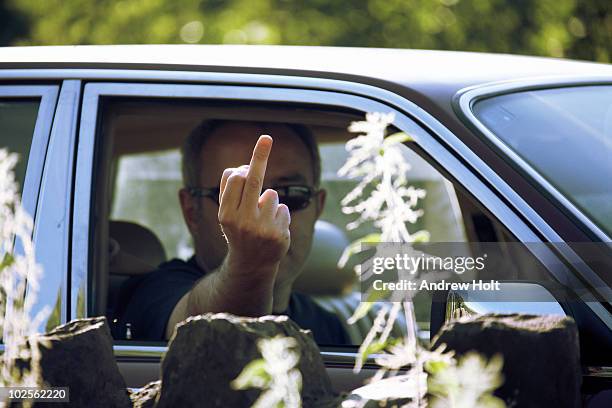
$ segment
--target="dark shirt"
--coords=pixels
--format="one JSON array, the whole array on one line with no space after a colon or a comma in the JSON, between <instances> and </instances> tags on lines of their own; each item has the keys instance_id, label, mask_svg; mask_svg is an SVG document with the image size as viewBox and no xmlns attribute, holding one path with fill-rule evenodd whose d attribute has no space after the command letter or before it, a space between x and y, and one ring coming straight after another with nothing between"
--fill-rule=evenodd
<instances>
[{"instance_id":1,"label":"dark shirt","mask_svg":"<svg viewBox=\"0 0 612 408\"><path fill-rule=\"evenodd\" d=\"M130 296L125 311L121 313L121 320L123 324L130 323L132 338L136 339L158 341L165 340L166 325L174 308L179 301L205 273L197 264L194 257L186 261L176 259L160 264L158 269L144 276L131 278L123 286L121 291L123 296ZM293 320L302 328L312 330L316 343L324 345L350 344L350 341L338 317L319 306L308 296L295 292L291 294L288 310L284 313Z\"/></svg>"}]
</instances>

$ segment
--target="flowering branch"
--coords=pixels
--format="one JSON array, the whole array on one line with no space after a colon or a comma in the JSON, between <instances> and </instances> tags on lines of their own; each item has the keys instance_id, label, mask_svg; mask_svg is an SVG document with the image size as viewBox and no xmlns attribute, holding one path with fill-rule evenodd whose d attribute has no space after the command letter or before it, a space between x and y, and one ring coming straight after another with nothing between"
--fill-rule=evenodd
<instances>
[{"instance_id":1,"label":"flowering branch","mask_svg":"<svg viewBox=\"0 0 612 408\"><path fill-rule=\"evenodd\" d=\"M36 386L38 382L38 364L39 358L36 347L32 347L33 341L38 341L33 337L42 321L48 316L49 309L45 308L32 319L30 315L37 296L42 270L35 260L34 246L31 239L33 224L31 217L25 212L21 205L14 169L18 159L16 154L11 154L5 149L0 149L0 212L0 327L2 327L2 340L5 346L0 365L0 386ZM20 362L29 362L29 368L25 368Z\"/></svg>"},{"instance_id":2,"label":"flowering branch","mask_svg":"<svg viewBox=\"0 0 612 408\"><path fill-rule=\"evenodd\" d=\"M338 172L339 176L353 179L360 178L358 184L341 200L342 210L345 214L358 213L360 218L346 226L351 230L366 222L370 221L381 230L380 241L385 242L412 242L426 234L423 230L411 236L405 223L415 223L422 214L422 210L415 209L419 200L425 197L425 190L406 185L406 172L412 168L402 155L401 144L411 138L402 132L385 138L386 127L394 120L394 114L368 113L365 121L353 122L349 127L350 132L366 133L347 142L346 148L350 156ZM353 205L349 205L363 196L365 188L375 182L375 188L369 196Z\"/></svg>"},{"instance_id":3,"label":"flowering branch","mask_svg":"<svg viewBox=\"0 0 612 408\"><path fill-rule=\"evenodd\" d=\"M397 375L400 370L409 370L404 376L412 377L416 392L411 394L416 397L407 406L420 407L425 404L424 397L428 391L434 407L503 407L503 402L490 394L500 383L501 360L495 359L488 364L479 356L466 356L458 362L451 353L444 353L443 347L431 352L418 345L417 336L418 329L412 299L389 302L386 291L378 291L367 294L368 302L362 302L348 322L352 323L365 316L376 300L387 300L379 310L372 326L361 345L355 364L355 371L359 371L368 355L376 354L376 363L381 367L370 381L375 382ZM352 132L364 133L347 142L346 147L350 157L337 173L341 176L359 180L357 186L345 196L341 203L345 214L360 214L356 220L347 225L347 229L353 229L366 222L371 222L380 230L380 234L371 234L350 244L341 257L338 267L343 267L350 256L360 251L362 244L375 242L377 255L382 249L381 243L409 243L429 241L428 231L409 232L407 224L414 224L424 212L416 208L419 200L425 197L425 191L407 185L406 173L412 168L402 155L402 143L411 140L410 136L400 132L386 137L386 129L394 120L394 114L368 113L365 121L353 122L348 129ZM402 309L407 323L407 333L403 339L390 339L391 331ZM394 386L385 387L386 399L400 398L403 392L397 388L403 382L397 381ZM421 378L429 373L428 390L421 389ZM363 279L371 271L356 269ZM373 184L375 188L365 197L365 190Z\"/></svg>"},{"instance_id":4,"label":"flowering branch","mask_svg":"<svg viewBox=\"0 0 612 408\"><path fill-rule=\"evenodd\" d=\"M277 336L269 339L262 339L258 341L258 347L262 355L261 359L251 361L231 384L232 388L239 390L251 388L258 388L263 390L259 397L252 407L257 408L275 407L280 408L301 408L301 399L300 395L302 380L300 371L296 368L299 361L299 355L295 348L297 344L296 340L291 337Z\"/></svg>"}]
</instances>

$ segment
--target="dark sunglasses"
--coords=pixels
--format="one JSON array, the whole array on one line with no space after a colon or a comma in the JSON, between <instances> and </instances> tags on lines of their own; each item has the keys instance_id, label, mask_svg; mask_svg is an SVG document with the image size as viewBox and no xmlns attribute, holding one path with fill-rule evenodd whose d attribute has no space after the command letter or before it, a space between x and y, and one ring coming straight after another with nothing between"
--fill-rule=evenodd
<instances>
[{"instance_id":1,"label":"dark sunglasses","mask_svg":"<svg viewBox=\"0 0 612 408\"><path fill-rule=\"evenodd\" d=\"M318 192L309 186L299 185L290 185L288 186L281 186L273 187L271 188L277 192L279 199L279 203L285 204L288 208L292 212L304 209L309 205L313 196ZM212 188L188 188L188 192L194 197L205 197L210 198L216 202L218 206L219 204L220 187L216 187Z\"/></svg>"}]
</instances>

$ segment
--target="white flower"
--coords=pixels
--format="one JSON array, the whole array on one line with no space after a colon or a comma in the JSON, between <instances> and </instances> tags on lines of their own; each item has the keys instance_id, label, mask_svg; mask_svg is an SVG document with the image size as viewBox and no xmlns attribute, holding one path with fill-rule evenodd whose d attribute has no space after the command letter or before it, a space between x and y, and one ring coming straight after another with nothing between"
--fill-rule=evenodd
<instances>
[{"instance_id":1,"label":"white flower","mask_svg":"<svg viewBox=\"0 0 612 408\"><path fill-rule=\"evenodd\" d=\"M299 354L295 349L298 343L294 338L277 336L269 339L262 339L258 341L258 347L262 355L262 359L256 360L248 364L232 383L234 389L258 388L263 390L259 397L252 406L255 408L264 408L275 407L294 408L301 407L301 399L300 395L302 380L300 371L296 368L299 362Z\"/></svg>"},{"instance_id":2,"label":"white flower","mask_svg":"<svg viewBox=\"0 0 612 408\"><path fill-rule=\"evenodd\" d=\"M423 212L416 209L419 200L425 196L425 190L406 187L406 173L411 167L402 154L403 146L399 143L385 143L386 127L394 121L394 113L367 113L366 121L354 122L349 126L349 131L366 133L347 142L346 148L349 153L348 159L338 172L339 176L359 180L358 184L341 201L343 212L347 214L358 213L359 217L347 226L348 230L356 228L365 222L372 222L376 227L380 228L383 242L412 242L413 238L406 227L406 223L415 223ZM371 194L354 205L350 205L362 197L366 188L374 183L374 189Z\"/></svg>"},{"instance_id":3,"label":"white flower","mask_svg":"<svg viewBox=\"0 0 612 408\"><path fill-rule=\"evenodd\" d=\"M490 408L505 407L504 401L490 394L503 383L503 379L500 373L503 361L499 354L488 361L478 354L473 352L465 355L457 362L453 360L447 363L446 368L437 370L428 378L428 390L433 396L429 405L434 408Z\"/></svg>"},{"instance_id":4,"label":"white flower","mask_svg":"<svg viewBox=\"0 0 612 408\"><path fill-rule=\"evenodd\" d=\"M35 260L34 246L31 239L33 225L32 218L22 209L13 167L17 164L17 155L9 153L6 149L0 149L0 220L0 327L2 327L2 338L5 348L0 361L0 386L36 386L38 381L38 356L35 348L31 346L37 341L34 334L49 312L46 308L35 316L30 316L39 288L42 270ZM30 360L30 370L17 370L17 360Z\"/></svg>"},{"instance_id":5,"label":"white flower","mask_svg":"<svg viewBox=\"0 0 612 408\"><path fill-rule=\"evenodd\" d=\"M382 305L366 337L361 345L355 363L355 371L359 371L368 355L376 354L375 362L381 367L372 378L372 382L394 380L401 369L410 367L405 376L415 388L414 399L405 406L422 407L425 391L421 385L421 379L427 376L423 368L429 364L438 368L432 383L433 390L437 392L434 407L466 407L503 406L490 393L499 385L498 380L501 366L495 362L484 366L479 359L470 357L457 364L451 353L443 353L443 349L428 351L419 346L417 340L417 328L412 300L404 299L386 298L388 302ZM341 201L344 214L358 214L358 218L347 225L347 229L354 229L366 222L370 222L381 231L377 239L376 255L385 243L408 243L429 238L426 231L409 232L406 224L415 224L424 211L417 209L419 201L425 197L425 191L408 185L406 174L411 167L402 154L400 142L410 138L400 133L385 138L386 129L394 120L393 114L370 113L366 115L366 121L352 122L348 131L364 133L347 142L348 159L338 172L339 176L359 180L356 186ZM398 341L390 338L390 334L399 314L403 310L407 328L406 336ZM377 399L387 399L400 398L405 391L391 386L377 387ZM373 302L362 302L348 322L352 324L367 313ZM357 240L349 246L341 258L340 263L345 263L350 254L356 252L355 245L365 241ZM372 270L360 270L362 280L367 279ZM479 385L465 377L478 378Z\"/></svg>"}]
</instances>

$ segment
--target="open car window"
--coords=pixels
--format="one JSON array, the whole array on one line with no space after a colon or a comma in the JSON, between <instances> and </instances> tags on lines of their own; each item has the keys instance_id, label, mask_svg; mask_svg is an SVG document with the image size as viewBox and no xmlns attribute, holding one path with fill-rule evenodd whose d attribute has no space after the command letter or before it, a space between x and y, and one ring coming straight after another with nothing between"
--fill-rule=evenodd
<instances>
[{"instance_id":1,"label":"open car window","mask_svg":"<svg viewBox=\"0 0 612 408\"><path fill-rule=\"evenodd\" d=\"M373 308L366 317L351 325L346 322L362 301L359 283L350 263L341 270L336 265L344 248L351 242L377 230L373 225L367 224L352 230L345 228L357 215L342 213L341 199L355 186L356 181L337 176L347 157L345 142L355 135L346 131L351 121L363 120L363 113L338 109L271 103L240 103L200 101L119 98L106 101L103 111L103 146L100 150L104 167L101 192L105 192L106 197L97 197L106 223L106 233L111 245L109 258L95 269L96 291L94 295L97 309L101 310L115 322L121 322L120 315L130 295L130 279L154 269L162 262L175 258L187 260L193 255L193 244L179 207L177 192L182 186L180 163L180 145L188 133L204 119L250 120L297 123L307 127L315 136L321 157L322 171L321 187L328 191L325 209L315 225L313 248L293 289L312 298L319 306L338 317L354 346L361 343L372 325L377 309ZM462 189L428 162L416 147L409 143L403 148L402 157L412 165L406 176L410 185L426 189L427 195L418 205L425 213L415 224L408 226L411 231L428 230L433 242L493 242L514 241L512 235ZM415 310L422 337L428 339L431 298L426 292L415 297ZM120 324L113 332L117 340L134 340L130 328ZM400 317L392 334L398 337L405 333L405 323ZM522 265L511 263L507 266L510 274L518 275ZM128 257L116 258L117 253L127 253Z\"/></svg>"}]
</instances>

